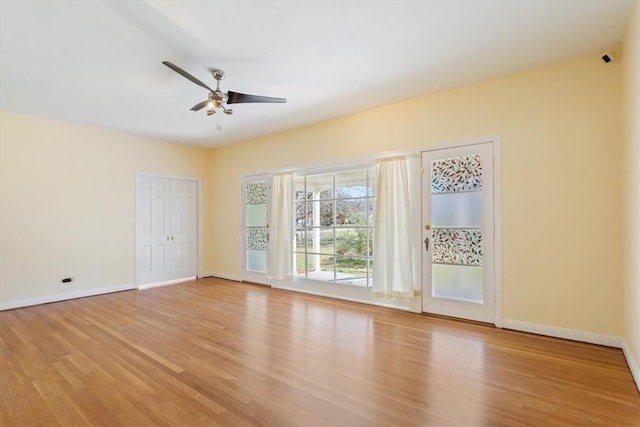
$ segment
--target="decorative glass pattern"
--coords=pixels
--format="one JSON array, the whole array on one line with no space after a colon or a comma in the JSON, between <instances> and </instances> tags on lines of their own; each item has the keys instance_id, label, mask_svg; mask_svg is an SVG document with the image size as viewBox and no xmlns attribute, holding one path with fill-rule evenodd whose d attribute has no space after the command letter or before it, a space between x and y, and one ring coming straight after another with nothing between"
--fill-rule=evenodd
<instances>
[{"instance_id":1,"label":"decorative glass pattern","mask_svg":"<svg viewBox=\"0 0 640 427\"><path fill-rule=\"evenodd\" d=\"M479 155L457 157L445 159L434 160L432 164L432 172L431 177L433 193L440 193L470 191L478 191L482 189L482 171L481 156Z\"/></svg>"},{"instance_id":2,"label":"decorative glass pattern","mask_svg":"<svg viewBox=\"0 0 640 427\"><path fill-rule=\"evenodd\" d=\"M433 229L432 233L433 245L433 263L469 265L478 266L482 265L482 231L479 229L460 229L443 228L439 229Z\"/></svg>"},{"instance_id":3,"label":"decorative glass pattern","mask_svg":"<svg viewBox=\"0 0 640 427\"><path fill-rule=\"evenodd\" d=\"M246 205L252 205L267 204L267 182L263 181L254 181L246 184Z\"/></svg>"},{"instance_id":4,"label":"decorative glass pattern","mask_svg":"<svg viewBox=\"0 0 640 427\"><path fill-rule=\"evenodd\" d=\"M247 245L247 249L252 250L258 250L267 251L267 227L247 227L246 230Z\"/></svg>"}]
</instances>

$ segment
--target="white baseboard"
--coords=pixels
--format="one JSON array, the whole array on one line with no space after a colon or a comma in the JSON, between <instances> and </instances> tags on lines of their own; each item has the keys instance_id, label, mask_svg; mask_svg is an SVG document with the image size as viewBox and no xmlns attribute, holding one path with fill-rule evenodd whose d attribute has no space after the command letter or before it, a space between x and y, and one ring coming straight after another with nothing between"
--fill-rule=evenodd
<instances>
[{"instance_id":1,"label":"white baseboard","mask_svg":"<svg viewBox=\"0 0 640 427\"><path fill-rule=\"evenodd\" d=\"M195 277L188 277L162 282L143 284L138 286L138 289L141 290L171 285L183 282L186 281L193 280L197 277L193 276Z\"/></svg>"},{"instance_id":2,"label":"white baseboard","mask_svg":"<svg viewBox=\"0 0 640 427\"><path fill-rule=\"evenodd\" d=\"M395 309L408 312L412 311L407 307L371 300L366 300L355 298L346 297L342 296L338 297L333 294L328 293L324 293L313 290L306 289L302 289L285 285L284 286L280 281L280 285L273 288L276 289L297 292L316 296L329 298L334 300L343 301L353 302L362 304L366 304L376 306Z\"/></svg>"},{"instance_id":3,"label":"white baseboard","mask_svg":"<svg viewBox=\"0 0 640 427\"><path fill-rule=\"evenodd\" d=\"M620 337L576 330L526 322L514 320L503 319L502 324L503 328L554 337L618 348L622 349L625 358L639 391L640 391L640 368L625 340Z\"/></svg>"},{"instance_id":4,"label":"white baseboard","mask_svg":"<svg viewBox=\"0 0 640 427\"><path fill-rule=\"evenodd\" d=\"M240 282L242 281L241 277L237 275L232 275L223 273L211 272L204 272L200 274L199 274L198 278L202 278L211 277L220 278L233 281Z\"/></svg>"},{"instance_id":5,"label":"white baseboard","mask_svg":"<svg viewBox=\"0 0 640 427\"><path fill-rule=\"evenodd\" d=\"M640 367L636 361L633 354L625 341L623 339L622 349L628 365L632 374L638 389L640 392Z\"/></svg>"},{"instance_id":6,"label":"white baseboard","mask_svg":"<svg viewBox=\"0 0 640 427\"><path fill-rule=\"evenodd\" d=\"M542 335L584 342L611 347L622 348L623 341L621 337L595 333L559 327L506 319L502 319L502 328L532 333Z\"/></svg>"},{"instance_id":7,"label":"white baseboard","mask_svg":"<svg viewBox=\"0 0 640 427\"><path fill-rule=\"evenodd\" d=\"M4 302L0 302L0 311L48 303L72 299L98 295L108 293L137 289L136 284L126 284L124 285L110 286L76 291L58 294L16 300L12 300Z\"/></svg>"}]
</instances>

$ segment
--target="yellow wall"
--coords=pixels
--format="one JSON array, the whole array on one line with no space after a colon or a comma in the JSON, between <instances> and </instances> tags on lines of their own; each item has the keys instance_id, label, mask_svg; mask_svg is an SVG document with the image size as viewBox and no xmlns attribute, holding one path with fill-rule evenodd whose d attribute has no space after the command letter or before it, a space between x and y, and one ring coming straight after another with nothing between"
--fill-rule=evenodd
<instances>
[{"instance_id":1,"label":"yellow wall","mask_svg":"<svg viewBox=\"0 0 640 427\"><path fill-rule=\"evenodd\" d=\"M624 271L625 295L625 331L624 336L626 343L636 362L636 369L640 369L640 172L640 20L640 4L636 4L624 40L623 74L624 102L625 158L625 209L625 267ZM637 382L640 388L640 377L636 377Z\"/></svg>"},{"instance_id":2,"label":"yellow wall","mask_svg":"<svg viewBox=\"0 0 640 427\"><path fill-rule=\"evenodd\" d=\"M209 171L211 150L169 143L88 127L0 111L0 304L60 294L78 292L99 288L134 284L134 188L136 171L202 177L205 195L210 191ZM211 239L204 239L203 270L210 269ZM211 198L205 197L203 211L206 219L210 218ZM62 285L60 279L73 275L75 282ZM210 235L210 221L204 221L204 235Z\"/></svg>"},{"instance_id":3,"label":"yellow wall","mask_svg":"<svg viewBox=\"0 0 640 427\"><path fill-rule=\"evenodd\" d=\"M342 159L494 134L501 135L502 153L503 276L503 318L618 336L623 332L622 300L621 157L622 144L620 99L621 71L619 61L605 65L595 53L541 68L507 76L461 88L414 99L339 119L247 142L214 149L212 160L213 203L213 272L234 276L240 273L240 179L242 175L335 159Z\"/></svg>"}]
</instances>

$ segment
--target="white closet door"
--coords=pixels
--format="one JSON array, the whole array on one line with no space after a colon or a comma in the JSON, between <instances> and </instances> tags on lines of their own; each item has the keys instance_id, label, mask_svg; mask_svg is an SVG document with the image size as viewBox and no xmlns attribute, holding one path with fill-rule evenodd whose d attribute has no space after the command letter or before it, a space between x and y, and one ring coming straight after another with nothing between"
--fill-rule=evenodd
<instances>
[{"instance_id":1,"label":"white closet door","mask_svg":"<svg viewBox=\"0 0 640 427\"><path fill-rule=\"evenodd\" d=\"M197 182L185 180L171 180L171 226L170 231L172 247L171 256L172 275L171 279L196 276L197 274Z\"/></svg>"},{"instance_id":2,"label":"white closet door","mask_svg":"<svg viewBox=\"0 0 640 427\"><path fill-rule=\"evenodd\" d=\"M198 244L198 182L194 180L157 177L140 175L137 179L136 188L136 283L140 285L158 283L181 278L197 276Z\"/></svg>"},{"instance_id":3,"label":"white closet door","mask_svg":"<svg viewBox=\"0 0 640 427\"><path fill-rule=\"evenodd\" d=\"M171 181L166 179L147 177L138 177L136 193L136 225L137 233L136 282L140 284L160 282L168 280L171 273L169 258L171 247L169 228L170 228L170 218L169 214L170 208Z\"/></svg>"}]
</instances>

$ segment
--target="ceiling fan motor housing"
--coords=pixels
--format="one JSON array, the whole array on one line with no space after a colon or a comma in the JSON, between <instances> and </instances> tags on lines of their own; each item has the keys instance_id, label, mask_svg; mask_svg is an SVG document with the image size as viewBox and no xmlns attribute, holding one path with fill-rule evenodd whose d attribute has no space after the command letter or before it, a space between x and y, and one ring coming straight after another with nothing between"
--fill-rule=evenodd
<instances>
[{"instance_id":1,"label":"ceiling fan motor housing","mask_svg":"<svg viewBox=\"0 0 640 427\"><path fill-rule=\"evenodd\" d=\"M211 71L212 75L215 80L220 81L224 79L225 75L224 71L219 69L212 69Z\"/></svg>"}]
</instances>

